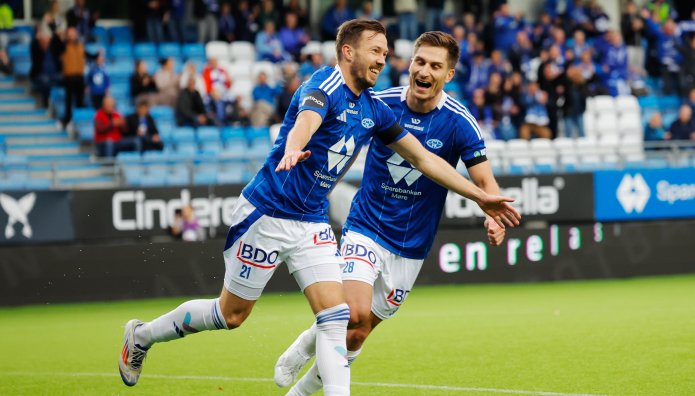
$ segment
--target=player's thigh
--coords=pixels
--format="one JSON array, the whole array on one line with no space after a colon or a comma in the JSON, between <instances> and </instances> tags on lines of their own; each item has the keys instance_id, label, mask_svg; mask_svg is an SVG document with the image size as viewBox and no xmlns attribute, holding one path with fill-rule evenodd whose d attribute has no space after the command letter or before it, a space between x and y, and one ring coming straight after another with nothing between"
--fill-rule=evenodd
<instances>
[{"instance_id":1,"label":"player's thigh","mask_svg":"<svg viewBox=\"0 0 695 396\"><path fill-rule=\"evenodd\" d=\"M393 255L382 263L382 270L374 285L374 295L372 301L372 311L380 320L385 320L394 315L407 298L411 291L420 270L422 266L423 260L409 259Z\"/></svg>"},{"instance_id":2,"label":"player's thigh","mask_svg":"<svg viewBox=\"0 0 695 396\"><path fill-rule=\"evenodd\" d=\"M362 281L354 280L344 280L343 285L346 301L350 309L350 326L361 326L372 322L370 319L373 294L373 286Z\"/></svg>"},{"instance_id":3,"label":"player's thigh","mask_svg":"<svg viewBox=\"0 0 695 396\"><path fill-rule=\"evenodd\" d=\"M232 219L234 225L230 228L224 250L225 272L224 287L231 293L245 300L257 300L279 264L281 264L284 247L274 236L282 232L273 218L262 215L247 201L242 196Z\"/></svg>"},{"instance_id":4,"label":"player's thigh","mask_svg":"<svg viewBox=\"0 0 695 396\"><path fill-rule=\"evenodd\" d=\"M330 225L318 223L293 222L295 228L302 228L297 237L297 242L285 260L289 270L308 299L314 313L341 304L345 302L340 271L344 262L337 248L337 243Z\"/></svg>"}]
</instances>

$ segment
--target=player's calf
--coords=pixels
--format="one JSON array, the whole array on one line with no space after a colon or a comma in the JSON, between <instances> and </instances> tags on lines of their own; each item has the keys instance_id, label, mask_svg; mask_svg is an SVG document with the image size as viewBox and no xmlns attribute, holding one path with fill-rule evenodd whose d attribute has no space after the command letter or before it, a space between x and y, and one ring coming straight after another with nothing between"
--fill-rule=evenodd
<instances>
[{"instance_id":1,"label":"player's calf","mask_svg":"<svg viewBox=\"0 0 695 396\"><path fill-rule=\"evenodd\" d=\"M350 315L348 304L341 304L318 312L316 316L317 334L316 346L317 364L324 386L324 394L329 395L350 395L350 372L347 357L346 339L347 325Z\"/></svg>"}]
</instances>

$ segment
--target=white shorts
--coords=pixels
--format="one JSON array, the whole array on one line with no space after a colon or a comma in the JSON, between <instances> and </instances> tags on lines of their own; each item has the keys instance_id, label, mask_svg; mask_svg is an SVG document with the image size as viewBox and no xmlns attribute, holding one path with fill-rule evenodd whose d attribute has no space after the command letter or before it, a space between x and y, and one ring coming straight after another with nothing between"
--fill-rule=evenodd
<instances>
[{"instance_id":1,"label":"white shorts","mask_svg":"<svg viewBox=\"0 0 695 396\"><path fill-rule=\"evenodd\" d=\"M378 318L385 320L394 315L411 291L424 260L404 258L387 250L371 239L353 231L345 233L341 241L341 252L345 262L342 267L342 281L348 280L361 281L373 286L373 294L371 310Z\"/></svg>"},{"instance_id":2,"label":"white shorts","mask_svg":"<svg viewBox=\"0 0 695 396\"><path fill-rule=\"evenodd\" d=\"M236 204L224 251L225 269L224 287L233 294L248 300L257 300L276 269L283 261L287 264L289 272L294 276L302 291L311 284L322 281L341 282L340 267L344 262L338 250L335 236L329 224L325 223L314 223L276 218L261 214L251 203L242 196Z\"/></svg>"}]
</instances>

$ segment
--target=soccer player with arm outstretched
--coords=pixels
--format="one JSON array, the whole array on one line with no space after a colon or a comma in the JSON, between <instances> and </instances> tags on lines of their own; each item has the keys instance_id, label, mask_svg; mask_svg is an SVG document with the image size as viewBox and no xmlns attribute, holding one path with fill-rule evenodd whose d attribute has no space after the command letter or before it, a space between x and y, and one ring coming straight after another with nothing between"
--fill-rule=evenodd
<instances>
[{"instance_id":1,"label":"soccer player with arm outstretched","mask_svg":"<svg viewBox=\"0 0 695 396\"><path fill-rule=\"evenodd\" d=\"M341 251L345 260L342 273L343 285L351 312L347 338L348 359L351 363L360 352L362 345L375 326L392 316L409 295L422 264L432 245L447 194L446 187L475 200L486 212L485 226L491 245L499 245L504 237L506 227L518 224L519 214L511 208L507 214L485 209L485 204L476 200L475 194L466 195L467 184L452 168L460 159L464 162L473 181L486 194L499 194L499 189L485 155L485 147L478 125L465 107L442 91L444 84L452 79L460 48L453 37L441 32L426 32L416 41L410 69L410 85L377 92L374 96L385 102L393 111L401 126L410 132L407 136L390 144L374 140L367 155L364 176L344 227ZM315 331L314 326L305 331L279 359L275 369L275 381L280 386L289 386L314 353ZM315 364L294 386L287 395L308 395L320 389L323 376Z\"/></svg>"}]
</instances>

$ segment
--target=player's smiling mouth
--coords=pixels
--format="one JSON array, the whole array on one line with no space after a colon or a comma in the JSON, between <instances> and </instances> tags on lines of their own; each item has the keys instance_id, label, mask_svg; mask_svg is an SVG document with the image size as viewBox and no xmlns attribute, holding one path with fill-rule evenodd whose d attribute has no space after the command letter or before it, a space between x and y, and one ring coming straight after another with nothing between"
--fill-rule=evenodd
<instances>
[{"instance_id":1,"label":"player's smiling mouth","mask_svg":"<svg viewBox=\"0 0 695 396\"><path fill-rule=\"evenodd\" d=\"M415 83L418 87L423 88L428 88L432 87L432 83L428 82L423 80L415 79Z\"/></svg>"}]
</instances>

